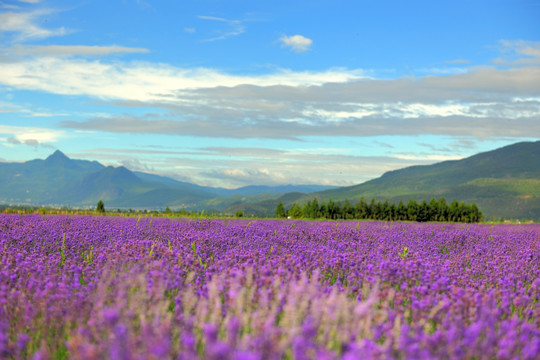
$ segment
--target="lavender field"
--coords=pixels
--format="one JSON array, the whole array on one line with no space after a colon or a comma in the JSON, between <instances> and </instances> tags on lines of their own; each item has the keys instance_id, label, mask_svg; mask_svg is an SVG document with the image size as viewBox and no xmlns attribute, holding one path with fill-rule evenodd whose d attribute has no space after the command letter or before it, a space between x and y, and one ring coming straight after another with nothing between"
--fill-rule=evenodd
<instances>
[{"instance_id":1,"label":"lavender field","mask_svg":"<svg viewBox=\"0 0 540 360\"><path fill-rule=\"evenodd\" d=\"M15 359L349 359L539 359L540 348L540 226L437 224L366 222L330 222L247 220L205 220L74 216L0 215L0 358Z\"/></svg>"}]
</instances>

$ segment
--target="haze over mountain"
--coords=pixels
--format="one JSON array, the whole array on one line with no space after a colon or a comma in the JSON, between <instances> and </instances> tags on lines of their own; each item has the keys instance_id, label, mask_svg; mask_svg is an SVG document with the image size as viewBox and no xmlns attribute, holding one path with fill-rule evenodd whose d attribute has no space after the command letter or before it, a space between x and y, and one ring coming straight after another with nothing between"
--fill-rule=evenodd
<instances>
[{"instance_id":1,"label":"haze over mountain","mask_svg":"<svg viewBox=\"0 0 540 360\"><path fill-rule=\"evenodd\" d=\"M200 186L156 175L139 172L133 172L122 166L118 167L105 166L95 161L79 160L71 159L58 150L44 160L33 160L22 163L0 163L0 203L11 204L46 205L81 206L95 206L98 200L103 200L107 206L114 207L152 208L177 207L200 209L206 206L204 201L216 198L236 196L226 201L218 201L213 203L226 204L233 203L245 196L263 194L280 194L292 191L312 192L330 188L329 186L309 185L261 186L251 186L235 189L216 188Z\"/></svg>"}]
</instances>

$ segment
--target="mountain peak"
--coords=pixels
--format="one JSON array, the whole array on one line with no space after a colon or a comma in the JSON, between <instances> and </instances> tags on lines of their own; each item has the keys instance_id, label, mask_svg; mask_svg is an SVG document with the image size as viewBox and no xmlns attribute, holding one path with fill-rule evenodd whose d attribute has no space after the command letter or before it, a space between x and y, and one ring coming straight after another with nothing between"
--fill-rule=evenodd
<instances>
[{"instance_id":1,"label":"mountain peak","mask_svg":"<svg viewBox=\"0 0 540 360\"><path fill-rule=\"evenodd\" d=\"M56 150L53 154L46 158L44 164L46 164L46 166L53 167L58 167L65 168L74 169L78 167L76 161L72 160L59 150Z\"/></svg>"},{"instance_id":2,"label":"mountain peak","mask_svg":"<svg viewBox=\"0 0 540 360\"><path fill-rule=\"evenodd\" d=\"M56 150L55 152L48 157L47 157L46 161L65 162L63 161L70 160L64 153L59 150Z\"/></svg>"}]
</instances>

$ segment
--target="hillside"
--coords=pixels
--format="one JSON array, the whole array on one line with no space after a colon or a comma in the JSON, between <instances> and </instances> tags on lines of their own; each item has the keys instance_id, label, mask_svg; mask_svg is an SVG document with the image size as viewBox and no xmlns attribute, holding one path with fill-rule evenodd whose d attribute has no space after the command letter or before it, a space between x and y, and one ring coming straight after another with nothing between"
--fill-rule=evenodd
<instances>
[{"instance_id":1,"label":"hillside","mask_svg":"<svg viewBox=\"0 0 540 360\"><path fill-rule=\"evenodd\" d=\"M387 199L392 202L407 201L411 199L419 201L426 199L445 197L449 201L456 200L471 203L476 203L488 219L494 217L540 219L540 141L519 143L469 157L461 160L440 162L432 165L410 167L385 173L380 177L358 185L319 192L304 196L299 199L283 202L287 208L295 201L304 202L315 197L322 201L332 200L337 201L347 200L354 202L362 198Z\"/></svg>"}]
</instances>

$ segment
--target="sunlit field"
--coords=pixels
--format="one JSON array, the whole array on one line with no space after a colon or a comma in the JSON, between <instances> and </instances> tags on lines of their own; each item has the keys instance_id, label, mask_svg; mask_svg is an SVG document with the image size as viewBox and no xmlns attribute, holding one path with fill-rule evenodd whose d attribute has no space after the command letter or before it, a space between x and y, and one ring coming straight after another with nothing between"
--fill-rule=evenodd
<instances>
[{"instance_id":1,"label":"sunlit field","mask_svg":"<svg viewBox=\"0 0 540 360\"><path fill-rule=\"evenodd\" d=\"M427 223L279 221L263 220L210 220L81 216L0 215L0 358L20 359L354 359L537 359L540 352L540 225L480 225Z\"/></svg>"}]
</instances>

